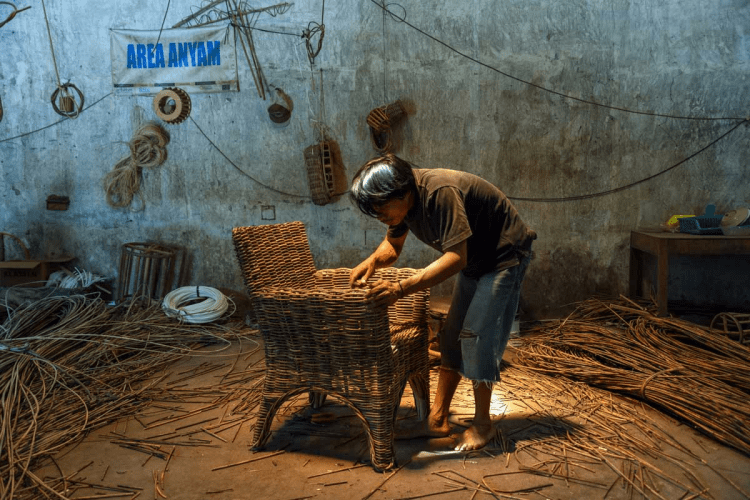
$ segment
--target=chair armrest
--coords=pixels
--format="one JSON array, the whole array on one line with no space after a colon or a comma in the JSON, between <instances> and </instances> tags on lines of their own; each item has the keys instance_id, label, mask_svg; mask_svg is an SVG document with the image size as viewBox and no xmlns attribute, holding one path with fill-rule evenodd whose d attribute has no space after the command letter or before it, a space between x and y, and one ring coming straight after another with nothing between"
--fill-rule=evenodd
<instances>
[{"instance_id":1,"label":"chair armrest","mask_svg":"<svg viewBox=\"0 0 750 500\"><path fill-rule=\"evenodd\" d=\"M269 287L261 290L252 298L264 344L267 362L282 363L287 371L293 372L326 373L330 370L338 370L347 365L359 364L372 367L376 363L393 366L388 316L385 307L377 307L364 297L366 291L357 289L302 289Z\"/></svg>"},{"instance_id":2,"label":"chair armrest","mask_svg":"<svg viewBox=\"0 0 750 500\"><path fill-rule=\"evenodd\" d=\"M425 325L429 322L429 289L407 295L388 308L388 314L392 323L414 323ZM337 289L349 289L349 276L352 269L346 268L337 268L335 269L325 269L317 271L314 276L316 286L320 288ZM396 282L407 278L416 273L417 269L388 267L377 270L368 282L372 283L381 279Z\"/></svg>"}]
</instances>

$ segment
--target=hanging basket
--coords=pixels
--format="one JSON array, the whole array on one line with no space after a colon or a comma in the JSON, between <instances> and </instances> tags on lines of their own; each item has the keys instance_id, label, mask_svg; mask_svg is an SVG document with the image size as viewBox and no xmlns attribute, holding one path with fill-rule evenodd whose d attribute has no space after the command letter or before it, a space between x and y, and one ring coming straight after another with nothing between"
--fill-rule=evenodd
<instances>
[{"instance_id":1,"label":"hanging basket","mask_svg":"<svg viewBox=\"0 0 750 500\"><path fill-rule=\"evenodd\" d=\"M332 198L334 190L334 167L338 162L332 147L333 141L323 141L318 144L307 147L304 151L305 162L310 190L313 202L318 205L324 205L330 202Z\"/></svg>"},{"instance_id":2,"label":"hanging basket","mask_svg":"<svg viewBox=\"0 0 750 500\"><path fill-rule=\"evenodd\" d=\"M406 113L403 104L398 100L390 104L373 109L368 115L366 121L370 129L370 135L373 148L380 153L390 152L393 147L392 134L392 127L402 120Z\"/></svg>"},{"instance_id":3,"label":"hanging basket","mask_svg":"<svg viewBox=\"0 0 750 500\"><path fill-rule=\"evenodd\" d=\"M404 117L406 113L402 103L398 100L390 104L376 108L370 111L367 117L366 122L374 131L383 133L387 131Z\"/></svg>"}]
</instances>

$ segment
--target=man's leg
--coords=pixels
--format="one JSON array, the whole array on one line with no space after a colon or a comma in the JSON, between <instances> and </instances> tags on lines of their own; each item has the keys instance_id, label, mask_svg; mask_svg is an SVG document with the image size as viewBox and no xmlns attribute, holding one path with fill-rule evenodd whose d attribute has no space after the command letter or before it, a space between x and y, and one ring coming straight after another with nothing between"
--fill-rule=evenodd
<instances>
[{"instance_id":1,"label":"man's leg","mask_svg":"<svg viewBox=\"0 0 750 500\"><path fill-rule=\"evenodd\" d=\"M475 402L475 413L472 426L463 433L456 446L456 450L473 450L481 448L486 445L493 439L495 432L490 415L490 409L493 380L499 380L502 359L518 306L521 285L529 258L524 258L519 265L500 272L486 275L479 280L477 290L466 317L461 335L463 363L463 374L473 382Z\"/></svg>"},{"instance_id":2,"label":"man's leg","mask_svg":"<svg viewBox=\"0 0 750 500\"><path fill-rule=\"evenodd\" d=\"M411 423L404 426L398 429L396 435L396 439L409 439L421 437L444 437L450 434L450 425L448 421L450 413L450 405L454 394L462 376L456 371L444 368L440 368L438 384L434 401L429 414L425 420Z\"/></svg>"},{"instance_id":3,"label":"man's leg","mask_svg":"<svg viewBox=\"0 0 750 500\"><path fill-rule=\"evenodd\" d=\"M441 368L439 374L438 384L435 397L427 422L432 433L441 436L447 436L450 431L450 426L448 420L450 413L450 406L457 387L462 377L457 371Z\"/></svg>"},{"instance_id":4,"label":"man's leg","mask_svg":"<svg viewBox=\"0 0 750 500\"><path fill-rule=\"evenodd\" d=\"M465 278L460 272L455 283L450 307L443 328L438 334L440 343L441 357L441 364L435 397L428 416L425 420L406 424L397 429L396 439L408 439L420 437L443 437L449 435L450 427L448 420L450 413L450 406L457 387L462 377L460 373L461 365L461 348L458 339L459 333L476 287L476 281Z\"/></svg>"},{"instance_id":5,"label":"man's leg","mask_svg":"<svg viewBox=\"0 0 750 500\"><path fill-rule=\"evenodd\" d=\"M474 382L475 413L471 427L463 433L454 449L464 451L479 449L488 444L494 437L495 433L490 414L490 407L492 391L492 384L485 382Z\"/></svg>"}]
</instances>

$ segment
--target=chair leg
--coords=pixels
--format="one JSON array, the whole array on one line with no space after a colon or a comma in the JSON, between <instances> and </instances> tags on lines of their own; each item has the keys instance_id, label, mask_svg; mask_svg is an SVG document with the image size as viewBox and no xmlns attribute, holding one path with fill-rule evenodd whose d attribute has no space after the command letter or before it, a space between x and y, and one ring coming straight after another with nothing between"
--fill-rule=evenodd
<instances>
[{"instance_id":1,"label":"chair leg","mask_svg":"<svg viewBox=\"0 0 750 500\"><path fill-rule=\"evenodd\" d=\"M327 394L324 392L318 392L310 391L309 394L309 403L312 408L317 411L321 409L325 402Z\"/></svg>"},{"instance_id":2,"label":"chair leg","mask_svg":"<svg viewBox=\"0 0 750 500\"><path fill-rule=\"evenodd\" d=\"M371 461L374 468L379 471L389 470L396 467L396 462L394 446L395 428L395 418L389 418L389 414L393 413L395 417L396 407L393 412L383 411L367 419L369 425L371 456Z\"/></svg>"},{"instance_id":3,"label":"chair leg","mask_svg":"<svg viewBox=\"0 0 750 500\"><path fill-rule=\"evenodd\" d=\"M412 374L409 379L409 383L411 387L419 420L423 420L427 418L430 410L429 391L429 378L423 374L420 373L416 374Z\"/></svg>"},{"instance_id":4,"label":"chair leg","mask_svg":"<svg viewBox=\"0 0 750 500\"><path fill-rule=\"evenodd\" d=\"M272 398L262 397L256 420L255 429L252 448L255 450L262 449L265 445L271 433L270 431L271 425L275 411L274 399Z\"/></svg>"}]
</instances>

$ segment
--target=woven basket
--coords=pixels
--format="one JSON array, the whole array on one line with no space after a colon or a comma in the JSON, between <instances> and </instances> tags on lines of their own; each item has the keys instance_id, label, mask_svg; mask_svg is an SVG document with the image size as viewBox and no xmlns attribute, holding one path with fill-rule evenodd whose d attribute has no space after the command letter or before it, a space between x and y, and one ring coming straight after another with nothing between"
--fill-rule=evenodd
<instances>
[{"instance_id":1,"label":"woven basket","mask_svg":"<svg viewBox=\"0 0 750 500\"><path fill-rule=\"evenodd\" d=\"M119 273L118 285L116 293L116 301L120 302L129 298L146 297L158 300L162 300L166 294L172 290L173 275L175 268L176 250L168 247L149 243L132 242L122 245Z\"/></svg>"},{"instance_id":2,"label":"woven basket","mask_svg":"<svg viewBox=\"0 0 750 500\"><path fill-rule=\"evenodd\" d=\"M401 102L398 100L390 104L373 109L368 115L366 121L369 126L376 132L386 132L395 124L402 119L405 114L405 110Z\"/></svg>"},{"instance_id":3,"label":"woven basket","mask_svg":"<svg viewBox=\"0 0 750 500\"><path fill-rule=\"evenodd\" d=\"M332 200L334 189L334 165L338 163L332 147L332 141L325 141L308 147L304 151L304 156L309 186L313 202L318 205L324 205L328 203Z\"/></svg>"}]
</instances>

